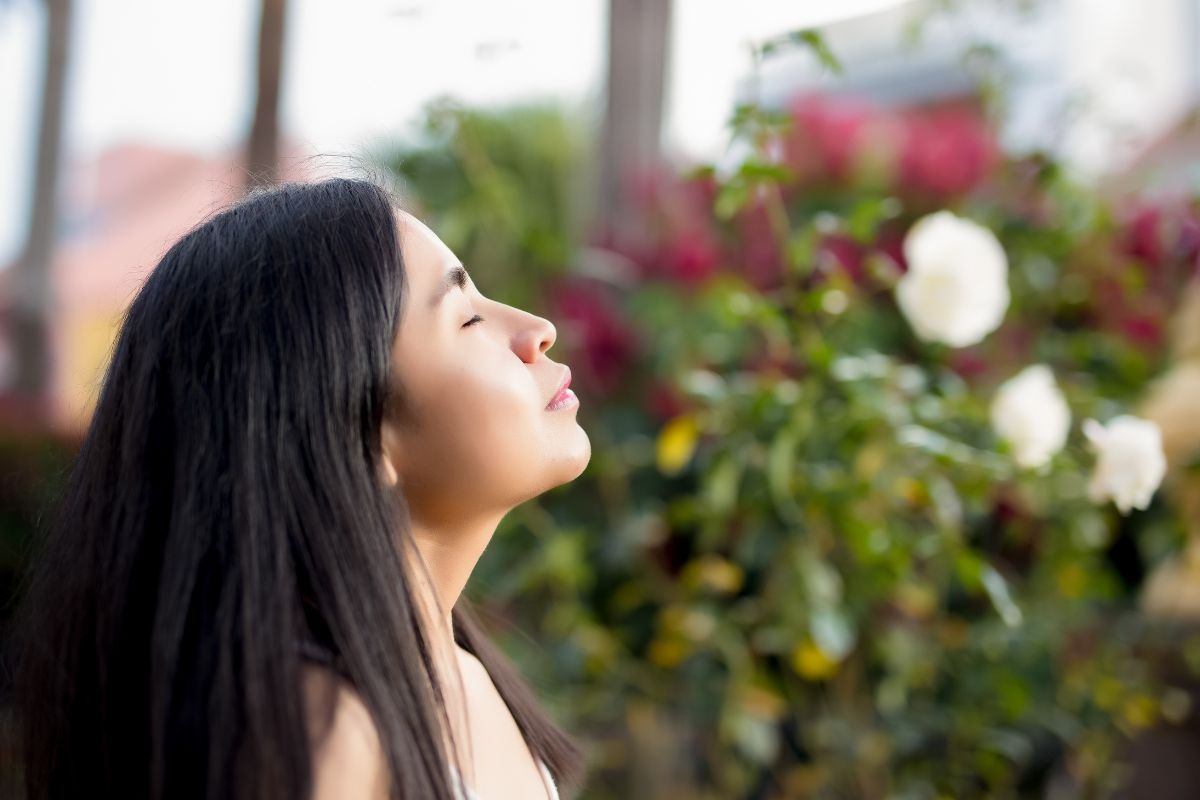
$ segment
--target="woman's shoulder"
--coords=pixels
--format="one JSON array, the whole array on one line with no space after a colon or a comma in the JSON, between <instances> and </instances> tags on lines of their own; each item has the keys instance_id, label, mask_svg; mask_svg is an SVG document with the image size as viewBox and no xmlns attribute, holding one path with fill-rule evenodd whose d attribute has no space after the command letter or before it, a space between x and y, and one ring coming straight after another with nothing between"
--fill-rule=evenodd
<instances>
[{"instance_id":1,"label":"woman's shoulder","mask_svg":"<svg viewBox=\"0 0 1200 800\"><path fill-rule=\"evenodd\" d=\"M379 735L368 709L353 687L329 668L318 664L303 664L302 669L307 731L313 755L314 798L386 798L388 794L387 772Z\"/></svg>"}]
</instances>

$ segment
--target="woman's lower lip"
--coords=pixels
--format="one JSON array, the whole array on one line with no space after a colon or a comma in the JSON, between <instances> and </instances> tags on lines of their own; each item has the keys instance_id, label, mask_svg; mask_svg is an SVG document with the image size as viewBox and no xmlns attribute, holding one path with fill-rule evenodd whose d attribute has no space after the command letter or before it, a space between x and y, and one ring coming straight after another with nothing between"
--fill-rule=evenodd
<instances>
[{"instance_id":1,"label":"woman's lower lip","mask_svg":"<svg viewBox=\"0 0 1200 800\"><path fill-rule=\"evenodd\" d=\"M555 398L553 402L546 407L548 411L558 410L577 403L578 399L576 395L571 389L567 388Z\"/></svg>"}]
</instances>

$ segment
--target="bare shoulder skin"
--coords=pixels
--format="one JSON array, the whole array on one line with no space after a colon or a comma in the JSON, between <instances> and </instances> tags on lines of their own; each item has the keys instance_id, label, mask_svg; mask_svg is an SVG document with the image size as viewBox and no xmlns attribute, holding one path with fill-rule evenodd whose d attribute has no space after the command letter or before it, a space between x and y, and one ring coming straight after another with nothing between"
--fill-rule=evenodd
<instances>
[{"instance_id":1,"label":"bare shoulder skin","mask_svg":"<svg viewBox=\"0 0 1200 800\"><path fill-rule=\"evenodd\" d=\"M309 739L313 749L314 800L388 800L387 777L381 745L376 728L364 703L348 684L326 668L314 665L304 665L303 670L303 690Z\"/></svg>"}]
</instances>

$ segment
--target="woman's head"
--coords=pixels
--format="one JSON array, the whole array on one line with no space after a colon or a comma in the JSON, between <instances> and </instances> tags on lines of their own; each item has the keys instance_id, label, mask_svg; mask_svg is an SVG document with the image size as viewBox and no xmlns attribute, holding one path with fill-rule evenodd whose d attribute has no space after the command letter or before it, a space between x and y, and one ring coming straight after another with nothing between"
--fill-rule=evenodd
<instances>
[{"instance_id":1,"label":"woman's head","mask_svg":"<svg viewBox=\"0 0 1200 800\"><path fill-rule=\"evenodd\" d=\"M399 208L396 213L407 283L402 316L391 356L395 395L403 402L384 418L382 438L388 477L399 480L416 524L447 527L476 516L492 517L546 490L578 476L590 458L590 441L575 419L577 404L551 410L547 408L570 371L546 355L557 335L550 321L483 296L453 252L425 224Z\"/></svg>"},{"instance_id":2,"label":"woman's head","mask_svg":"<svg viewBox=\"0 0 1200 800\"><path fill-rule=\"evenodd\" d=\"M404 796L450 796L440 736L441 692L405 565L412 550L408 495L414 523L432 515L493 512L579 474L591 451L572 414L541 411L559 370L543 355L555 335L549 322L456 288L433 309L428 297L454 256L373 182L335 179L313 184L289 184L254 194L192 229L167 251L126 312L92 420L31 582L23 612L18 696L32 797L66 794L293 797L306 793L311 770L300 690L299 639L313 639L336 652L378 727L396 792ZM486 656L530 744L568 783L579 768L579 754L493 656ZM467 648L488 650L468 615L455 611ZM469 311L491 319L460 329Z\"/></svg>"}]
</instances>

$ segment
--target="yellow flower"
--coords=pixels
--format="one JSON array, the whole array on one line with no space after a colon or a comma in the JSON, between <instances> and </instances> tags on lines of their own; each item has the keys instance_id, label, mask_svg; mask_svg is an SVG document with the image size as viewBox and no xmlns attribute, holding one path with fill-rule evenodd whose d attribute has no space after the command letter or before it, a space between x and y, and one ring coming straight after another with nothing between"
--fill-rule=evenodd
<instances>
[{"instance_id":1,"label":"yellow flower","mask_svg":"<svg viewBox=\"0 0 1200 800\"><path fill-rule=\"evenodd\" d=\"M741 567L717 555L709 555L697 558L687 564L681 574L681 580L684 585L694 589L702 587L720 593L733 593L741 588L744 578Z\"/></svg>"},{"instance_id":2,"label":"yellow flower","mask_svg":"<svg viewBox=\"0 0 1200 800\"><path fill-rule=\"evenodd\" d=\"M664 474L670 476L678 473L690 460L695 450L699 432L697 421L692 414L684 414L671 419L658 434L656 445L656 462L659 470Z\"/></svg>"},{"instance_id":3,"label":"yellow flower","mask_svg":"<svg viewBox=\"0 0 1200 800\"><path fill-rule=\"evenodd\" d=\"M1128 727L1135 729L1143 729L1151 727L1157 720L1158 712L1158 705L1154 698L1146 695L1137 695L1127 699L1121 709L1121 717Z\"/></svg>"},{"instance_id":4,"label":"yellow flower","mask_svg":"<svg viewBox=\"0 0 1200 800\"><path fill-rule=\"evenodd\" d=\"M658 666L668 668L676 666L685 659L691 650L687 643L676 638L655 638L649 645L648 654L649 660Z\"/></svg>"},{"instance_id":5,"label":"yellow flower","mask_svg":"<svg viewBox=\"0 0 1200 800\"><path fill-rule=\"evenodd\" d=\"M838 670L838 662L826 655L811 639L807 639L792 650L791 661L793 667L800 676L810 681L824 681L834 676Z\"/></svg>"}]
</instances>

